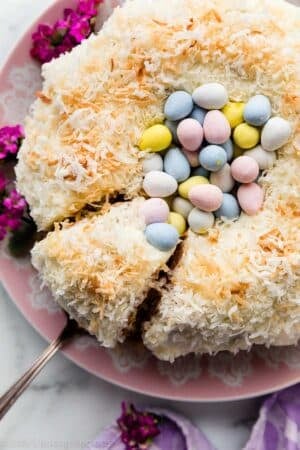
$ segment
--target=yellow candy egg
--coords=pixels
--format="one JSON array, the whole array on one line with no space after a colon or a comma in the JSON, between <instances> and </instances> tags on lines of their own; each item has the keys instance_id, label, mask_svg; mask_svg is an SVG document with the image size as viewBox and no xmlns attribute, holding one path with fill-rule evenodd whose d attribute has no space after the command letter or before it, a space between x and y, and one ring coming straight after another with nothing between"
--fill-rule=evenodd
<instances>
[{"instance_id":1,"label":"yellow candy egg","mask_svg":"<svg viewBox=\"0 0 300 450\"><path fill-rule=\"evenodd\" d=\"M254 147L258 144L260 137L260 133L258 129L252 126L245 123L242 123L236 127L233 134L233 138L236 145L243 149L249 149Z\"/></svg>"},{"instance_id":2,"label":"yellow candy egg","mask_svg":"<svg viewBox=\"0 0 300 450\"><path fill-rule=\"evenodd\" d=\"M193 176L188 179L179 185L178 191L180 196L184 198L188 199L188 195L191 188L198 185L203 184L209 184L209 183L208 179L202 176Z\"/></svg>"},{"instance_id":3,"label":"yellow candy egg","mask_svg":"<svg viewBox=\"0 0 300 450\"><path fill-rule=\"evenodd\" d=\"M152 152L158 152L167 149L170 145L172 141L172 135L169 129L164 125L160 124L156 124L145 130L140 140L139 145L140 150Z\"/></svg>"},{"instance_id":4,"label":"yellow candy egg","mask_svg":"<svg viewBox=\"0 0 300 450\"><path fill-rule=\"evenodd\" d=\"M223 113L226 117L230 124L231 128L234 128L240 124L244 121L243 116L244 109L245 107L245 103L241 102L228 102L230 103L226 104L222 110Z\"/></svg>"},{"instance_id":5,"label":"yellow candy egg","mask_svg":"<svg viewBox=\"0 0 300 450\"><path fill-rule=\"evenodd\" d=\"M168 223L174 227L175 227L178 232L180 236L183 235L186 230L186 221L184 217L180 214L175 212L170 212L169 215L168 219Z\"/></svg>"}]
</instances>

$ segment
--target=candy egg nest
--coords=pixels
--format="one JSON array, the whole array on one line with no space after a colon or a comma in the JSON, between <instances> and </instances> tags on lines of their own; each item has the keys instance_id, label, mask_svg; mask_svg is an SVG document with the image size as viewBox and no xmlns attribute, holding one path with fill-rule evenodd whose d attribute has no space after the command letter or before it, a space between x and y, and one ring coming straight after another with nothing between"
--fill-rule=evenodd
<instances>
[{"instance_id":1,"label":"candy egg nest","mask_svg":"<svg viewBox=\"0 0 300 450\"><path fill-rule=\"evenodd\" d=\"M144 175L143 188L146 194L152 198L146 201L142 208L146 226L145 234L149 242L161 249L168 251L177 244L179 236L183 236L188 227L197 234L206 234L213 226L216 219L226 222L239 219L241 211L248 215L256 215L262 207L264 198L263 189L258 182L261 176L276 163L276 151L288 142L292 130L288 121L278 116L272 118L272 106L268 97L262 94L253 96L246 102L236 102L229 98L226 88L222 84L214 82L201 85L191 93L183 91L174 91L167 99L164 106L164 123L153 125L145 130L139 141L139 149L148 153L143 163ZM172 228L152 224L165 222L173 226L177 232L177 240ZM159 214L164 204L164 215Z\"/></svg>"}]
</instances>

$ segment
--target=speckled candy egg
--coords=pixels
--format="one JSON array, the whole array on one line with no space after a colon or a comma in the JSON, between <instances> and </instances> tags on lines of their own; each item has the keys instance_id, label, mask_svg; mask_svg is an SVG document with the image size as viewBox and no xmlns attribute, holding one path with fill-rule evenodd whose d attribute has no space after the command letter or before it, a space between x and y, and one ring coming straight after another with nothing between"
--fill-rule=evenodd
<instances>
[{"instance_id":1,"label":"speckled candy egg","mask_svg":"<svg viewBox=\"0 0 300 450\"><path fill-rule=\"evenodd\" d=\"M256 214L261 208L263 204L264 196L262 188L258 184L254 183L249 183L251 184L246 184L242 185L238 188L237 195L240 206L246 214L251 216Z\"/></svg>"},{"instance_id":2,"label":"speckled candy egg","mask_svg":"<svg viewBox=\"0 0 300 450\"><path fill-rule=\"evenodd\" d=\"M246 122L251 125L257 126L261 126L265 124L269 119L271 115L272 110L269 98L263 95L255 95L249 99L245 106L244 113L243 115Z\"/></svg>"},{"instance_id":3,"label":"speckled candy egg","mask_svg":"<svg viewBox=\"0 0 300 450\"><path fill-rule=\"evenodd\" d=\"M218 83L207 83L195 89L192 95L195 104L202 108L209 110L220 109L228 102L228 95L226 90L224 86Z\"/></svg>"},{"instance_id":4,"label":"speckled candy egg","mask_svg":"<svg viewBox=\"0 0 300 450\"><path fill-rule=\"evenodd\" d=\"M169 216L168 217L168 223L172 225L178 232L179 235L181 236L185 233L186 229L186 221L184 217L180 214L176 212L170 212Z\"/></svg>"},{"instance_id":5,"label":"speckled candy egg","mask_svg":"<svg viewBox=\"0 0 300 450\"><path fill-rule=\"evenodd\" d=\"M209 180L204 177L200 176L194 176L189 178L185 181L179 185L178 192L180 196L186 199L188 199L190 190L195 186L201 185L204 184L209 184Z\"/></svg>"},{"instance_id":6,"label":"speckled candy egg","mask_svg":"<svg viewBox=\"0 0 300 450\"><path fill-rule=\"evenodd\" d=\"M233 195L227 193L223 193L223 200L221 205L219 209L215 211L215 216L219 218L223 218L230 219L230 220L238 218L240 214L240 208L238 203L236 199Z\"/></svg>"},{"instance_id":7,"label":"speckled candy egg","mask_svg":"<svg viewBox=\"0 0 300 450\"><path fill-rule=\"evenodd\" d=\"M233 189L235 182L231 174L231 170L230 166L227 162L219 171L211 173L210 179L210 183L220 188L222 192L229 192Z\"/></svg>"},{"instance_id":8,"label":"speckled candy egg","mask_svg":"<svg viewBox=\"0 0 300 450\"><path fill-rule=\"evenodd\" d=\"M259 168L258 164L254 159L249 156L240 156L233 161L231 165L231 173L233 178L237 181L241 183L250 183L256 179L259 173Z\"/></svg>"},{"instance_id":9,"label":"speckled candy egg","mask_svg":"<svg viewBox=\"0 0 300 450\"><path fill-rule=\"evenodd\" d=\"M152 171L147 173L143 181L143 188L149 197L167 197L173 194L177 189L177 181L173 177L166 173L159 171Z\"/></svg>"},{"instance_id":10,"label":"speckled candy egg","mask_svg":"<svg viewBox=\"0 0 300 450\"><path fill-rule=\"evenodd\" d=\"M272 152L266 151L259 145L254 148L243 153L246 156L252 157L258 164L260 170L265 170L271 168L274 164L276 160L276 152Z\"/></svg>"},{"instance_id":11,"label":"speckled candy egg","mask_svg":"<svg viewBox=\"0 0 300 450\"><path fill-rule=\"evenodd\" d=\"M200 152L199 157L199 161L202 167L203 167L209 171L213 171L214 172L219 170L226 164L227 160L227 155L225 151L221 146L214 145L210 145L203 148Z\"/></svg>"},{"instance_id":12,"label":"speckled candy egg","mask_svg":"<svg viewBox=\"0 0 300 450\"><path fill-rule=\"evenodd\" d=\"M227 156L227 161L229 162L233 158L234 148L233 144L231 139L228 139L226 142L221 145L222 149L223 147L225 151Z\"/></svg>"},{"instance_id":13,"label":"speckled candy egg","mask_svg":"<svg viewBox=\"0 0 300 450\"><path fill-rule=\"evenodd\" d=\"M198 150L201 145L203 138L203 130L201 124L197 120L190 118L182 120L179 124L177 128L177 135L180 142L185 149L189 151L194 151Z\"/></svg>"},{"instance_id":14,"label":"speckled candy egg","mask_svg":"<svg viewBox=\"0 0 300 450\"><path fill-rule=\"evenodd\" d=\"M182 119L188 116L192 111L194 106L192 96L188 93L184 91L176 91L169 96L165 104L164 111L165 116L168 120L175 121Z\"/></svg>"},{"instance_id":15,"label":"speckled candy egg","mask_svg":"<svg viewBox=\"0 0 300 450\"><path fill-rule=\"evenodd\" d=\"M245 104L242 102L230 102L226 104L222 110L222 111L226 117L230 124L231 128L234 128L243 122L243 115Z\"/></svg>"},{"instance_id":16,"label":"speckled candy egg","mask_svg":"<svg viewBox=\"0 0 300 450\"><path fill-rule=\"evenodd\" d=\"M263 128L261 138L261 144L264 150L273 151L278 149L287 143L291 134L292 129L290 123L284 119L280 117L272 117L268 121Z\"/></svg>"},{"instance_id":17,"label":"speckled candy egg","mask_svg":"<svg viewBox=\"0 0 300 450\"><path fill-rule=\"evenodd\" d=\"M195 151L192 152L185 149L182 150L184 154L189 162L190 166L193 168L198 167L200 163L199 162L199 152Z\"/></svg>"},{"instance_id":18,"label":"speckled candy egg","mask_svg":"<svg viewBox=\"0 0 300 450\"><path fill-rule=\"evenodd\" d=\"M223 113L217 110L212 110L207 113L204 120L203 129L205 138L208 143L215 144L224 144L229 139L231 132L230 124Z\"/></svg>"},{"instance_id":19,"label":"speckled candy egg","mask_svg":"<svg viewBox=\"0 0 300 450\"><path fill-rule=\"evenodd\" d=\"M172 225L165 223L154 223L147 226L145 230L145 236L149 244L162 251L169 251L175 247L178 243L179 235L176 229Z\"/></svg>"},{"instance_id":20,"label":"speckled candy egg","mask_svg":"<svg viewBox=\"0 0 300 450\"><path fill-rule=\"evenodd\" d=\"M159 198L150 198L143 203L140 208L140 212L144 219L147 226L152 223L156 223L167 222L169 214L169 207L167 203L163 199Z\"/></svg>"},{"instance_id":21,"label":"speckled candy egg","mask_svg":"<svg viewBox=\"0 0 300 450\"><path fill-rule=\"evenodd\" d=\"M193 109L191 115L190 113L190 118L192 118L196 120L203 126L204 121L207 110L204 109L196 106Z\"/></svg>"},{"instance_id":22,"label":"speckled candy egg","mask_svg":"<svg viewBox=\"0 0 300 450\"><path fill-rule=\"evenodd\" d=\"M156 153L151 153L145 157L142 164L143 170L145 174L151 171L162 171L163 169L163 160L160 154Z\"/></svg>"},{"instance_id":23,"label":"speckled candy egg","mask_svg":"<svg viewBox=\"0 0 300 450\"><path fill-rule=\"evenodd\" d=\"M169 147L171 143L172 139L172 135L169 129L165 125L157 124L152 126L145 130L141 137L139 144L140 150L145 151L156 152L161 151Z\"/></svg>"},{"instance_id":24,"label":"speckled candy egg","mask_svg":"<svg viewBox=\"0 0 300 450\"><path fill-rule=\"evenodd\" d=\"M175 197L172 202L171 207L171 209L179 214L180 214L185 218L187 218L189 214L194 207L189 201L183 198L179 197Z\"/></svg>"},{"instance_id":25,"label":"speckled candy egg","mask_svg":"<svg viewBox=\"0 0 300 450\"><path fill-rule=\"evenodd\" d=\"M258 129L246 123L243 123L239 125L234 129L233 137L235 144L242 149L249 149L254 147L258 144L260 137L260 133Z\"/></svg>"},{"instance_id":26,"label":"speckled candy egg","mask_svg":"<svg viewBox=\"0 0 300 450\"><path fill-rule=\"evenodd\" d=\"M164 160L164 171L168 174L175 178L176 181L180 182L185 180L189 177L190 173L190 165L188 160L184 154L177 148L173 147L174 148L169 149L166 154Z\"/></svg>"},{"instance_id":27,"label":"speckled candy egg","mask_svg":"<svg viewBox=\"0 0 300 450\"><path fill-rule=\"evenodd\" d=\"M223 194L220 188L214 185L208 184L204 185L194 186L189 192L189 199L194 206L206 212L210 212L215 211L221 206L223 198Z\"/></svg>"},{"instance_id":28,"label":"speckled candy egg","mask_svg":"<svg viewBox=\"0 0 300 450\"><path fill-rule=\"evenodd\" d=\"M215 219L213 214L210 212L206 212L198 210L200 209L194 208L190 213L188 217L188 223L192 231L198 234L202 234L206 233L209 229L213 227Z\"/></svg>"}]
</instances>

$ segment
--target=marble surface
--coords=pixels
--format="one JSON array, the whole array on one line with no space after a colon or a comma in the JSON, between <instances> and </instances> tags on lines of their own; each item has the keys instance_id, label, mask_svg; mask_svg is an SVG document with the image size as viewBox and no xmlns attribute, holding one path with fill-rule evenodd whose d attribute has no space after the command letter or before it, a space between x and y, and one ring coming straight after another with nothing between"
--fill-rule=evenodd
<instances>
[{"instance_id":1,"label":"marble surface","mask_svg":"<svg viewBox=\"0 0 300 450\"><path fill-rule=\"evenodd\" d=\"M218 450L240 450L247 440L252 426L256 418L261 399L253 399L244 401L213 404L204 403L190 404L153 399L127 391L104 382L85 372L67 360L61 355L57 355L49 364L0 424L0 450L34 449L45 450L84 449L88 441L92 439L106 426L113 422L119 413L120 403L123 399L143 404L149 404L171 408L186 415L203 430ZM21 375L44 348L46 344L24 319L3 289L0 286L0 329L1 333L0 346L0 393L4 392L15 379ZM0 43L0 63L2 63L17 39L32 21L52 0L9 0L1 2L0 19L1 38Z\"/></svg>"}]
</instances>

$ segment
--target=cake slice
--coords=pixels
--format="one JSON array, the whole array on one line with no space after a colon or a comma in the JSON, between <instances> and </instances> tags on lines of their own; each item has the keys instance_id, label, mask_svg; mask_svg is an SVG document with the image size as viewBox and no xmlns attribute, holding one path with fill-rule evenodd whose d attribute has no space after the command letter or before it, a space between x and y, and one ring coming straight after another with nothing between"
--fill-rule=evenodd
<instances>
[{"instance_id":1,"label":"cake slice","mask_svg":"<svg viewBox=\"0 0 300 450\"><path fill-rule=\"evenodd\" d=\"M144 343L158 358L171 361L180 356L190 353L216 353L223 350L234 352L244 349L250 349L253 344L274 345L294 345L300 340L300 207L299 160L291 158L287 160L279 160L276 167L265 177L266 198L263 212L251 217L243 214L236 223L219 224L206 236L197 236L191 230L183 244L183 253L178 265L173 271L169 284L164 288L158 311L144 327ZM285 178L286 184L279 183Z\"/></svg>"},{"instance_id":2,"label":"cake slice","mask_svg":"<svg viewBox=\"0 0 300 450\"><path fill-rule=\"evenodd\" d=\"M124 340L126 336L133 328L138 307L142 303L150 289L159 285L158 275L161 270L167 270L166 264L173 251L162 252L149 245L144 236L144 220L139 213L140 207L144 203L144 198L138 198L130 202L115 205L102 215L94 213L75 223L65 223L62 229L57 228L54 232L49 233L45 239L36 244L32 251L32 263L39 272L44 284L49 287L56 301L84 328L94 335L105 347L112 347Z\"/></svg>"}]
</instances>

